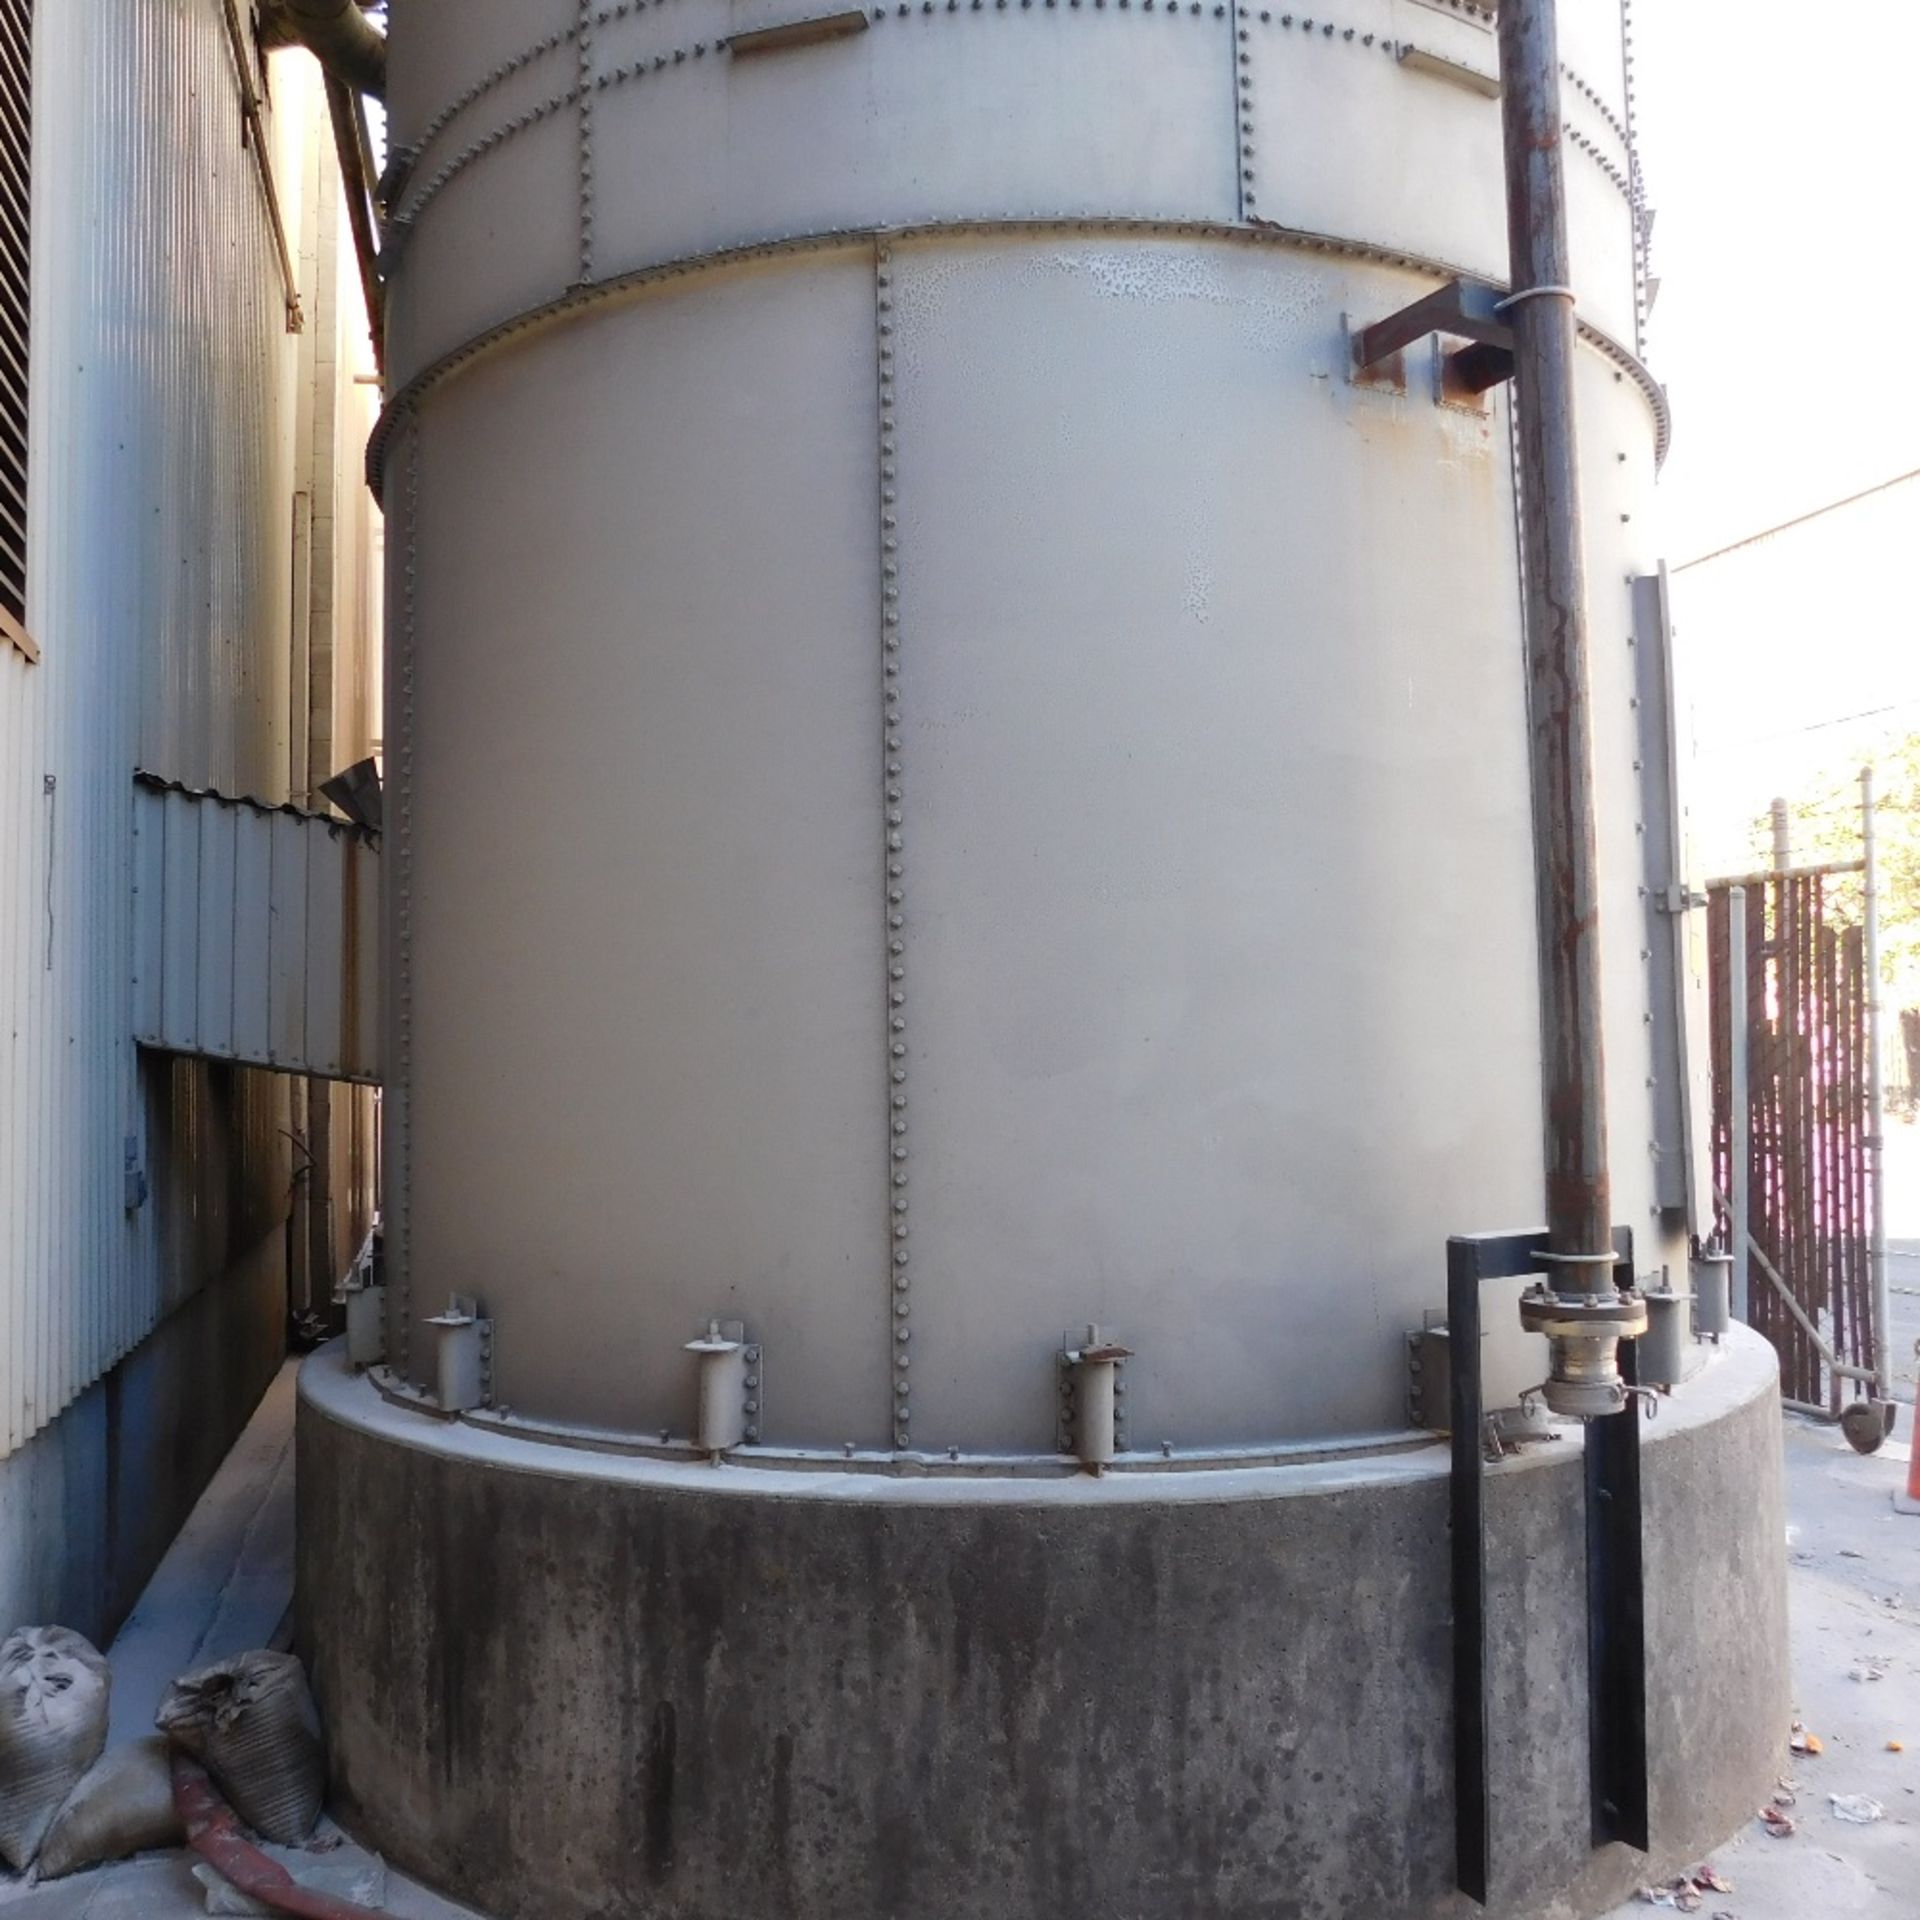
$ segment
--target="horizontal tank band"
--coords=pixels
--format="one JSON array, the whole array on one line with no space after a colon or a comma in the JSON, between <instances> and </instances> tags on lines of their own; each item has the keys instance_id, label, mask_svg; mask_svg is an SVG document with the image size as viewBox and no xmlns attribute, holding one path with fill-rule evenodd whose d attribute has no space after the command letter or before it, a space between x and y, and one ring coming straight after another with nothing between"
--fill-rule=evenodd
<instances>
[{"instance_id":1,"label":"horizontal tank band","mask_svg":"<svg viewBox=\"0 0 1920 1920\"><path fill-rule=\"evenodd\" d=\"M756 1447L737 1449L719 1469L694 1449L513 1417L486 1407L451 1417L385 1367L357 1374L346 1364L344 1340L337 1340L311 1354L301 1369L300 1394L334 1419L425 1452L460 1455L526 1472L677 1484L692 1492L867 1500L1141 1500L1236 1497L1252 1492L1312 1491L1350 1475L1374 1479L1445 1479L1450 1452L1434 1435L1413 1430L1284 1443L1239 1451L1216 1449L1122 1458L1097 1478L1058 1456L1044 1455L836 1452ZM1709 1425L1775 1387L1778 1363L1764 1340L1738 1327L1726 1344L1712 1350L1704 1369L1662 1401L1660 1418L1645 1427L1645 1445L1656 1445ZM1551 1465L1581 1447L1584 1428L1569 1425L1553 1445L1528 1448L1485 1469L1491 1478Z\"/></svg>"},{"instance_id":2,"label":"horizontal tank band","mask_svg":"<svg viewBox=\"0 0 1920 1920\"><path fill-rule=\"evenodd\" d=\"M1068 1453L878 1450L851 1446L838 1450L748 1444L728 1450L727 1464L750 1471L913 1478L1068 1480L1084 1476L1084 1467ZM389 1405L437 1426L456 1422L481 1431L560 1450L674 1465L707 1463L709 1456L692 1437L662 1438L525 1417L494 1405L467 1409L450 1416L433 1395L389 1367L367 1369L366 1379ZM1424 1430L1405 1430L1237 1447L1154 1448L1113 1459L1106 1472L1148 1476L1316 1465L1435 1451L1436 1436Z\"/></svg>"},{"instance_id":3,"label":"horizontal tank band","mask_svg":"<svg viewBox=\"0 0 1920 1920\"><path fill-rule=\"evenodd\" d=\"M1439 283L1460 277L1460 270L1448 263L1365 242L1259 222L1244 227L1226 223L1060 215L1027 219L950 221L887 229L857 228L770 239L646 267L582 287L499 322L439 357L390 398L368 440L366 474L375 496L384 500L388 452L394 436L426 397L473 364L586 313L621 303L654 287L745 264L846 249L945 238L1082 236L1217 240L1326 254L1431 275ZM1578 337L1639 388L1654 418L1656 466L1663 465L1671 446L1671 414L1666 391L1632 350L1586 321L1578 321Z\"/></svg>"},{"instance_id":4,"label":"horizontal tank band","mask_svg":"<svg viewBox=\"0 0 1920 1920\"><path fill-rule=\"evenodd\" d=\"M394 232L403 235L455 178L540 124L575 107L589 112L593 97L633 83L695 70L711 52L717 59L729 50L727 38L695 39L589 73L590 37L574 29L554 34L496 67L433 116L417 141L400 151L398 171L390 171L389 188L400 198L391 220ZM545 56L571 44L576 47L576 80L471 138L414 185L422 163L440 135L492 91ZM1632 141L1595 88L1569 67L1562 68L1568 87L1597 111L1622 148L1623 168L1602 152L1599 141L1569 121L1569 143L1595 161L1623 195L1633 198ZM1266 9L1256 15L1261 24L1319 31L1358 52L1380 51L1396 58L1421 51L1417 46L1334 24ZM921 4L871 10L876 25L890 17L990 17L980 0L948 0L944 7L922 0ZM1161 6L1165 15L1209 23L1224 11L1220 6L1182 8L1171 3ZM597 27L627 16L629 8L602 8L591 23ZM1106 12L1105 0L1083 9L1080 0L1067 0L1069 11ZM1056 7L1057 0L1021 0L1021 9ZM1141 0L1140 13L1154 14L1153 0ZM1129 11L1124 0L1111 11ZM1005 0L990 11L1005 13Z\"/></svg>"}]
</instances>

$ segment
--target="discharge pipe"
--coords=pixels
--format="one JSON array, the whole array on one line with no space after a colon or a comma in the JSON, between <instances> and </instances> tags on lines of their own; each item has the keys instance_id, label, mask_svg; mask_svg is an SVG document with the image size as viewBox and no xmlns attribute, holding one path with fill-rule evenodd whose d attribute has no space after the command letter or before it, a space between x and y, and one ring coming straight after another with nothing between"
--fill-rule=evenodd
<instances>
[{"instance_id":1,"label":"discharge pipe","mask_svg":"<svg viewBox=\"0 0 1920 1920\"><path fill-rule=\"evenodd\" d=\"M1539 907L1547 1217L1552 1278L1523 1301L1523 1323L1548 1336L1554 1361L1545 1399L1555 1412L1590 1419L1626 1404L1617 1345L1645 1329L1645 1303L1615 1288L1605 1095L1586 575L1574 413L1575 319L1565 204L1561 93L1555 0L1510 0L1499 9L1503 128L1512 292L1502 305L1512 334L1537 895Z\"/></svg>"},{"instance_id":2,"label":"discharge pipe","mask_svg":"<svg viewBox=\"0 0 1920 1920\"><path fill-rule=\"evenodd\" d=\"M278 0L284 21L299 41L314 53L328 73L353 90L382 100L386 95L386 38L354 0Z\"/></svg>"}]
</instances>

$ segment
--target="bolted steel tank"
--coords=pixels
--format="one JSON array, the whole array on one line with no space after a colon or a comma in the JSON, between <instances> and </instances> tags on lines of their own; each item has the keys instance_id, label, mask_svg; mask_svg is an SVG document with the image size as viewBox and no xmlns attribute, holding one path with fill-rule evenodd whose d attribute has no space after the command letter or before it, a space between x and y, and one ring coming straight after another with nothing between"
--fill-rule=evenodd
<instances>
[{"instance_id":1,"label":"bolted steel tank","mask_svg":"<svg viewBox=\"0 0 1920 1920\"><path fill-rule=\"evenodd\" d=\"M1453 328L1370 331L1454 284L1453 326L1493 314L1507 270L1495 16L1465 0L1335 0L1311 15L1212 0L409 0L391 10L388 401L369 460L388 515L386 1313L302 1371L299 1634L327 1722L335 1807L370 1845L490 1911L556 1920L1047 1920L1087 1916L1442 1920L1478 1891L1504 1920L1598 1911L1723 1839L1773 1776L1786 1684L1773 1358L1744 1327L1686 1374L1640 1454L1631 1410L1591 1454L1573 1429L1491 1466L1443 1384L1449 1236L1542 1225L1544 1065L1510 392ZM1645 236L1619 0L1564 0L1562 52L1587 553L1612 1206L1641 1278L1684 1275L1698 1176L1685 1015L1692 980L1653 482L1668 432L1665 397L1637 357ZM1484 1406L1504 1410L1548 1368L1505 1279L1482 1290Z\"/></svg>"},{"instance_id":2,"label":"bolted steel tank","mask_svg":"<svg viewBox=\"0 0 1920 1920\"><path fill-rule=\"evenodd\" d=\"M1383 1429L1404 1419L1406 1334L1440 1298L1446 1235L1540 1214L1540 1075L1525 709L1506 393L1447 391L1441 338L1357 374L1355 334L1454 275L1505 277L1494 17L1471 4L1346 0L1326 19L1245 6L947 0L808 14L804 0L409 1L392 23L391 408L374 453L392 531L393 1039L387 1196L397 1361L424 1379L423 1323L461 1294L491 1321L490 1397L558 1426L682 1436L696 1404L688 1344L719 1316L759 1350L749 1437L766 1447L1038 1456L1059 1450L1062 1341L1094 1325L1132 1350L1118 1378L1121 1449L1225 1450ZM1619 5L1570 0L1563 29L1596 648L1595 695L1619 1210L1655 1264L1683 1257L1686 1218L1661 1206L1630 580L1658 562L1647 514L1665 404L1633 355L1641 274Z\"/></svg>"}]
</instances>

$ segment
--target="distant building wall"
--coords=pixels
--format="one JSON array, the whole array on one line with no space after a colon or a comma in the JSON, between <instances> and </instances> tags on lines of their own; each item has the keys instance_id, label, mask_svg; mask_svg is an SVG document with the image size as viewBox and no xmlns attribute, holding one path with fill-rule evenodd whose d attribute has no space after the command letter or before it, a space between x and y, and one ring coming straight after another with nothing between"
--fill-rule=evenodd
<instances>
[{"instance_id":1,"label":"distant building wall","mask_svg":"<svg viewBox=\"0 0 1920 1920\"><path fill-rule=\"evenodd\" d=\"M297 1088L288 1077L142 1052L131 1038L133 770L274 802L308 798L303 749L313 733L309 658L293 645L313 600L334 604L366 563L335 560L323 588L294 566L304 420L355 405L351 272L339 299L337 234L302 281L302 240L337 189L316 76L303 55L281 55L262 73L243 4L237 49L220 0L92 0L35 9L27 630L39 658L0 644L0 1570L0 1624L55 1609L102 1632L124 1607L280 1360L295 1197L311 1176ZM341 762L367 750L369 697L336 673L327 699ZM364 609L336 652L350 679L370 673L378 633ZM323 284L333 332L324 355L290 323L290 294L307 310ZM261 97L277 221L243 119L247 90ZM372 1126L368 1093L341 1094L347 1149ZM352 459L328 481L355 536ZM346 1167L334 1184L357 1194L371 1176Z\"/></svg>"}]
</instances>

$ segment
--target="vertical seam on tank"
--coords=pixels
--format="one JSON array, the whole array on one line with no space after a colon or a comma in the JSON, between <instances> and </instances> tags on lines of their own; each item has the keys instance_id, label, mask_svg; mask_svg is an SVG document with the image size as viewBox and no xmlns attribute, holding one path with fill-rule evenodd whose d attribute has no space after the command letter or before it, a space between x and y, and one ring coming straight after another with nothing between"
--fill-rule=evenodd
<instances>
[{"instance_id":1,"label":"vertical seam on tank","mask_svg":"<svg viewBox=\"0 0 1920 1920\"><path fill-rule=\"evenodd\" d=\"M1250 28L1241 11L1240 0L1234 0L1230 18L1231 31L1229 44L1234 76L1233 115L1233 146L1237 220L1243 223L1251 217L1256 201L1256 188L1252 126L1252 61Z\"/></svg>"},{"instance_id":2,"label":"vertical seam on tank","mask_svg":"<svg viewBox=\"0 0 1920 1920\"><path fill-rule=\"evenodd\" d=\"M408 439L399 670L400 720L395 892L397 920L395 943L397 1014L395 1076L401 1095L400 1125L396 1131L395 1210L402 1227L398 1272L397 1361L403 1379L409 1372L412 1314L412 1087L411 1082L413 995L411 924L412 901L415 656L417 605L419 461L419 416L414 415Z\"/></svg>"},{"instance_id":3,"label":"vertical seam on tank","mask_svg":"<svg viewBox=\"0 0 1920 1920\"><path fill-rule=\"evenodd\" d=\"M1644 357L1649 267L1644 224L1644 188L1638 152L1633 75L1631 0L1620 0L1622 43L1622 125L1628 160L1628 198L1632 225L1635 314L1633 346L1636 357Z\"/></svg>"},{"instance_id":4,"label":"vertical seam on tank","mask_svg":"<svg viewBox=\"0 0 1920 1920\"><path fill-rule=\"evenodd\" d=\"M592 281L594 260L593 239L594 205L593 154L593 116L594 16L590 0L579 0L576 31L576 54L578 158L578 205L579 285Z\"/></svg>"},{"instance_id":5,"label":"vertical seam on tank","mask_svg":"<svg viewBox=\"0 0 1920 1920\"><path fill-rule=\"evenodd\" d=\"M910 1354L911 1326L908 1227L908 1068L901 706L893 271L890 245L884 236L876 236L874 256L875 332L878 411L877 467L882 715L882 766L885 965L888 1267L893 1441L897 1451L911 1444Z\"/></svg>"}]
</instances>

